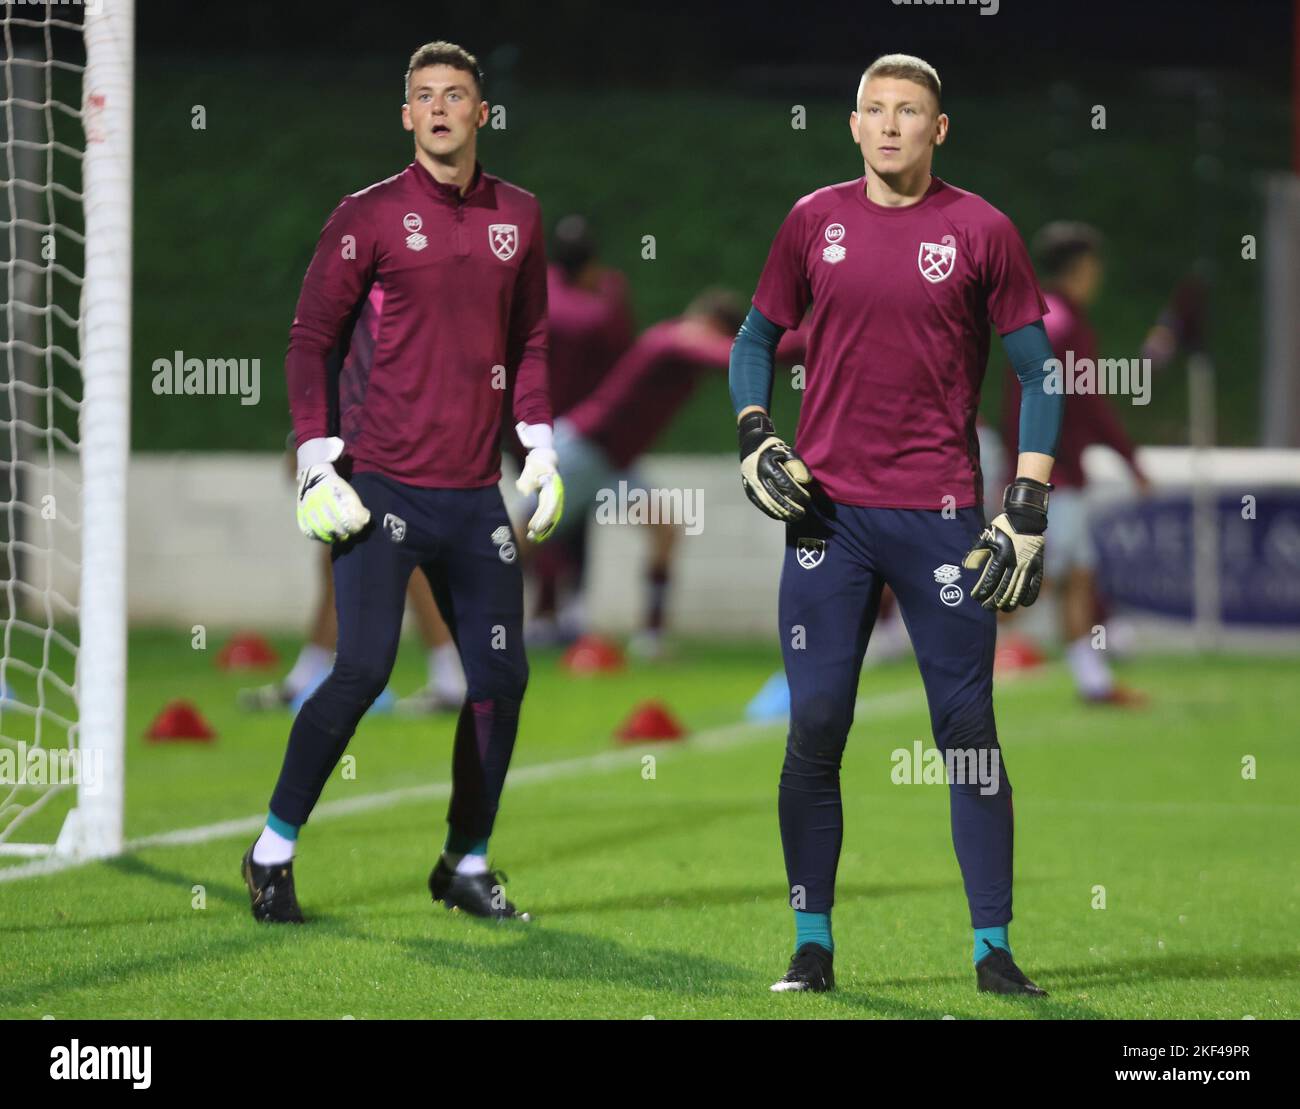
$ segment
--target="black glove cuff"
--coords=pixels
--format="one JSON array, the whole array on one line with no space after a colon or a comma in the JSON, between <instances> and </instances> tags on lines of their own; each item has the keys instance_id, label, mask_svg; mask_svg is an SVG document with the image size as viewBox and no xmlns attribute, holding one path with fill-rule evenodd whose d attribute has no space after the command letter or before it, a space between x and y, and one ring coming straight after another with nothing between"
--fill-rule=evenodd
<instances>
[{"instance_id":1,"label":"black glove cuff","mask_svg":"<svg viewBox=\"0 0 1300 1109\"><path fill-rule=\"evenodd\" d=\"M1040 535L1046 530L1049 495L1055 486L1025 477L1019 477L1004 490L1003 509L1016 531L1023 534Z\"/></svg>"},{"instance_id":2,"label":"black glove cuff","mask_svg":"<svg viewBox=\"0 0 1300 1109\"><path fill-rule=\"evenodd\" d=\"M740 419L738 426L739 452L742 461L766 438L775 434L775 428L768 414L759 411L749 413Z\"/></svg>"}]
</instances>

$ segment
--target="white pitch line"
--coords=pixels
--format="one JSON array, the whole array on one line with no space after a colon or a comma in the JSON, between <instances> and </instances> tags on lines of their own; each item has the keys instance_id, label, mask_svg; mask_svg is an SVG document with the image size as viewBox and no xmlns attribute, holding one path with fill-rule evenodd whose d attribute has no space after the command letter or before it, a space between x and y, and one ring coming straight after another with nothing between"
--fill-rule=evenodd
<instances>
[{"instance_id":1,"label":"white pitch line","mask_svg":"<svg viewBox=\"0 0 1300 1109\"><path fill-rule=\"evenodd\" d=\"M520 767L509 772L506 786L516 786L609 771L639 764L647 753L670 757L692 751L718 751L745 745L767 738L772 730L784 726L783 720L733 722L691 734L687 744L638 744L629 748ZM451 791L450 781L373 793L321 803L312 813L314 823L413 802L447 799ZM259 832L265 823L265 814L251 816L145 836L128 841L123 847L124 854L147 848L195 845ZM923 705L920 690L902 690L860 699L855 703L855 715L869 714L878 719ZM0 870L0 883L51 874L99 860L50 857Z\"/></svg>"}]
</instances>

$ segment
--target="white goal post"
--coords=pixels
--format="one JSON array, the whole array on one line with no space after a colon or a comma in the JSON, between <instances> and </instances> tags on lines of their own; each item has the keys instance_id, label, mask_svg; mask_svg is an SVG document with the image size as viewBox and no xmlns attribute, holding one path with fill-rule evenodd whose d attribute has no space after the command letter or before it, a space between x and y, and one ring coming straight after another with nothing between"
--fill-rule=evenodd
<instances>
[{"instance_id":1,"label":"white goal post","mask_svg":"<svg viewBox=\"0 0 1300 1109\"><path fill-rule=\"evenodd\" d=\"M70 0L36 3L18 1L4 5L3 153L5 174L1 232L4 236L4 394L0 401L0 490L6 557L0 565L3 635L0 645L0 854L91 859L119 854L123 846L126 673L126 490L129 447L134 0ZM41 812L59 795L72 800L59 830Z\"/></svg>"}]
</instances>

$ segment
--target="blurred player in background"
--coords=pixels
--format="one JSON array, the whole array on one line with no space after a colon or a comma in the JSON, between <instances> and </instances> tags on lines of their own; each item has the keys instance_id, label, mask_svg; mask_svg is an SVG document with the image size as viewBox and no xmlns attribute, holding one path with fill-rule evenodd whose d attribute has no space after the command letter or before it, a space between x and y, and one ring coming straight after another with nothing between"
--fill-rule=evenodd
<instances>
[{"instance_id":1,"label":"blurred player in background","mask_svg":"<svg viewBox=\"0 0 1300 1109\"><path fill-rule=\"evenodd\" d=\"M1151 485L1136 460L1135 449L1118 418L1108 395L1077 392L1064 397L1066 412L1053 469L1052 542L1047 545L1044 576L1059 590L1061 624L1066 647L1066 658L1080 696L1086 702L1130 707L1145 704L1146 697L1115 682L1105 652L1093 645L1094 627L1102 622L1096 599L1095 552L1090 535L1083 453L1090 444L1102 444L1115 450L1127 463L1140 492L1147 493ZM1040 229L1031 244L1048 306L1044 321L1055 358L1065 362L1070 351L1076 363L1087 358L1095 364L1100 352L1087 312L1098 296L1104 273L1100 234L1084 223L1058 221ZM1015 374L1005 374L1003 426L1009 453L1015 455L1019 437L1020 383Z\"/></svg>"},{"instance_id":2,"label":"blurred player in background","mask_svg":"<svg viewBox=\"0 0 1300 1109\"><path fill-rule=\"evenodd\" d=\"M584 526L602 490L617 492L622 481L628 494L648 493L648 487L634 468L637 460L651 447L688 400L703 374L726 370L735 333L743 317L742 303L732 291L709 288L692 300L683 315L648 327L595 390L556 422L556 447L566 492L566 513L557 531L558 535ZM662 520L648 525L649 557L645 572L646 598L643 626L628 644L632 652L652 659L664 652L665 614L671 579L672 558L681 523ZM795 357L802 348L802 338L794 335L779 357Z\"/></svg>"},{"instance_id":3,"label":"blurred player in background","mask_svg":"<svg viewBox=\"0 0 1300 1109\"><path fill-rule=\"evenodd\" d=\"M330 547L321 546L316 557L317 591L306 639L288 675L276 682L238 691L239 706L247 711L272 711L292 707L296 711L302 701L320 685L332 668L337 640L337 628ZM427 682L423 688L393 704L387 690L375 707L381 707L384 696L399 713L414 715L460 710L465 694L464 676L454 642L439 612L425 577L415 572L408 585L408 605L415 618L427 661ZM291 479L296 473L296 451L291 432L287 458Z\"/></svg>"},{"instance_id":4,"label":"blurred player in background","mask_svg":"<svg viewBox=\"0 0 1300 1109\"><path fill-rule=\"evenodd\" d=\"M1001 757L992 700L997 611L1034 603L1041 583L1051 470L1063 405L1043 388L1052 354L1042 322L1043 303L1028 254L1011 220L983 200L932 175L933 154L949 132L937 72L920 58L889 54L871 63L859 85L849 125L864 162L863 177L808 194L796 203L776 235L732 358L730 378L744 490L758 508L786 525L786 550L780 578L779 631L791 697L790 724L779 792L779 820L795 926L795 953L774 990L825 991L834 987L831 912L843 832L839 769L855 709L860 671L885 584L896 594L913 643L928 699L934 738L948 765L952 836L969 906L977 987L982 991L1042 996L1013 960L1007 931L1012 914L1014 820L1011 784ZM1003 511L985 526L975 415L988 356L991 322L1025 384L1017 475L1003 494ZM794 451L778 437L771 419L772 354L784 329L797 325L809 307L807 382Z\"/></svg>"},{"instance_id":5,"label":"blurred player in background","mask_svg":"<svg viewBox=\"0 0 1300 1109\"><path fill-rule=\"evenodd\" d=\"M292 870L296 840L361 718L386 685L395 659L408 581L417 568L424 573L459 649L468 687L455 735L447 839L427 882L434 900L483 918L520 917L485 859L515 741L528 672L523 642L522 576L512 530L498 486L505 397L512 387L517 435L529 451L517 487L539 499L526 533L534 542L547 538L560 516L564 489L556 471L546 373L546 267L540 206L531 194L481 170L475 142L490 113L477 60L458 45L434 41L412 54L404 81L403 128L414 135L414 160L402 172L342 199L324 227L303 284L291 330L286 373L298 455L298 522L304 533L331 544L339 644L333 670L296 716L264 830L244 856L242 870L257 921L301 923Z\"/></svg>"},{"instance_id":6,"label":"blurred player in background","mask_svg":"<svg viewBox=\"0 0 1300 1109\"><path fill-rule=\"evenodd\" d=\"M553 415L558 419L599 386L616 362L630 347L635 334L626 276L600 263L596 240L588 221L576 213L558 220L552 236L548 274L549 376ZM575 637L584 622L581 612L581 587L586 564L589 518L583 516L561 535L537 549L526 565L538 586L533 618L528 628L529 643L565 642ZM561 588L567 590L562 605Z\"/></svg>"}]
</instances>

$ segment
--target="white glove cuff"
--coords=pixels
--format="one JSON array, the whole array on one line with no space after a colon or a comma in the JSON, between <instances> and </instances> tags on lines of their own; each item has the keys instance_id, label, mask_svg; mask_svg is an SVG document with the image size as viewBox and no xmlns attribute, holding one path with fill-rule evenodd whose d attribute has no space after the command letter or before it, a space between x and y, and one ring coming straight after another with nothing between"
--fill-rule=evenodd
<instances>
[{"instance_id":1,"label":"white glove cuff","mask_svg":"<svg viewBox=\"0 0 1300 1109\"><path fill-rule=\"evenodd\" d=\"M516 433L522 445L527 449L553 449L553 430L550 424L528 424L521 421L516 424Z\"/></svg>"},{"instance_id":2,"label":"white glove cuff","mask_svg":"<svg viewBox=\"0 0 1300 1109\"><path fill-rule=\"evenodd\" d=\"M337 437L309 439L297 448L297 467L300 472L312 466L335 461L342 456L345 441Z\"/></svg>"}]
</instances>

